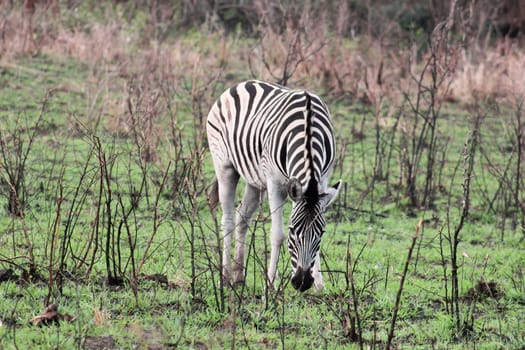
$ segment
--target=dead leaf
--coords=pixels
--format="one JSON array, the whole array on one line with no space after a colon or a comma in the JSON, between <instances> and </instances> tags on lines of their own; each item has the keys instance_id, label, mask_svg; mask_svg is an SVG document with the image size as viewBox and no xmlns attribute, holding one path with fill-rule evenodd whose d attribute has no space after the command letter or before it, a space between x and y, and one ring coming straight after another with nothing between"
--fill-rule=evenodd
<instances>
[{"instance_id":1,"label":"dead leaf","mask_svg":"<svg viewBox=\"0 0 525 350\"><path fill-rule=\"evenodd\" d=\"M52 303L53 304L48 305L41 314L30 319L34 326L40 326L44 325L48 326L52 324L56 324L58 325L60 321L64 320L68 322L73 322L76 318L68 314L61 314L58 312L58 308L56 304Z\"/></svg>"}]
</instances>

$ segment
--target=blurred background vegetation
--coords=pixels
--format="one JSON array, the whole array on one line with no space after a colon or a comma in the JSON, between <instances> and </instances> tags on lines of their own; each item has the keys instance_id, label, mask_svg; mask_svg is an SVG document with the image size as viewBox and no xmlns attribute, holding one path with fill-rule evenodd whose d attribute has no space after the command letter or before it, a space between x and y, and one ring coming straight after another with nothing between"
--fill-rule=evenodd
<instances>
[{"instance_id":1,"label":"blurred background vegetation","mask_svg":"<svg viewBox=\"0 0 525 350\"><path fill-rule=\"evenodd\" d=\"M189 0L169 1L84 1L32 0L16 1L4 0L1 5L0 55L5 58L21 52L53 52L93 62L123 60L126 52L150 46L159 58L164 50L195 34L214 36L214 45L205 53L213 57L201 57L199 63L205 67L212 64L215 73L219 67L229 73L243 71L246 78L250 75L286 83L290 78L298 84L307 79L320 85L327 94L350 94L353 98L367 94L364 86L373 74L385 84L396 83L407 73L407 55L417 54L412 58L421 63L430 45L432 35L447 22L448 43L454 46L455 74L459 77L458 86L450 90L451 98L468 100L473 91L492 97L499 94L496 90L506 87L491 82L487 85L483 80L502 80L497 75L506 74L516 79L507 69L522 44L525 27L525 4L518 0L464 0L442 1L433 0L299 1L256 0L220 1ZM190 60L198 48L183 48ZM164 58L170 63L174 64L174 58ZM231 70L236 64L241 69ZM249 39L241 42L235 38ZM92 20L99 20L95 26Z\"/></svg>"}]
</instances>

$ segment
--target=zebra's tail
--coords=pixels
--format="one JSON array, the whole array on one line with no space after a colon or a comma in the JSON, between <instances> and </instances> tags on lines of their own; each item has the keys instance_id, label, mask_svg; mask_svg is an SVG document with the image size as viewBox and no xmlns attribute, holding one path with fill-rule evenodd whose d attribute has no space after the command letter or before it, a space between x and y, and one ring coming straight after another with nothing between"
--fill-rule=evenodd
<instances>
[{"instance_id":1,"label":"zebra's tail","mask_svg":"<svg viewBox=\"0 0 525 350\"><path fill-rule=\"evenodd\" d=\"M212 211L214 211L219 201L218 188L218 182L216 178L215 177L212 183L208 188L207 191L207 201L209 206Z\"/></svg>"}]
</instances>

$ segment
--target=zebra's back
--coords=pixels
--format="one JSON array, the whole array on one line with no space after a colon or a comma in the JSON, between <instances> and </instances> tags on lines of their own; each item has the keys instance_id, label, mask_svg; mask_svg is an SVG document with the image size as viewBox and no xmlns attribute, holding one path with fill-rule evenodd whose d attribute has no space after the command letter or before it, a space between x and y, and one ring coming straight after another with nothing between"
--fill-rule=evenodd
<instances>
[{"instance_id":1,"label":"zebra's back","mask_svg":"<svg viewBox=\"0 0 525 350\"><path fill-rule=\"evenodd\" d=\"M274 84L257 81L246 81L224 92L210 110L207 121L207 128L209 144L215 165L232 166L250 184L259 188L265 188L269 177L280 179L284 182L293 177L299 180L305 190L313 177L320 186L332 164L335 151L332 128L327 108L318 96L301 90L293 90Z\"/></svg>"}]
</instances>

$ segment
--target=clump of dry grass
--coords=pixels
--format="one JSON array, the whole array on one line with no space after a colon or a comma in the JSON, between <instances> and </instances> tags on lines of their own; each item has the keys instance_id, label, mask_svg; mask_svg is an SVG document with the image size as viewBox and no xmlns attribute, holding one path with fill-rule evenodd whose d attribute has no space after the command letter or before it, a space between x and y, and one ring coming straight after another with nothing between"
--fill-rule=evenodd
<instances>
[{"instance_id":1,"label":"clump of dry grass","mask_svg":"<svg viewBox=\"0 0 525 350\"><path fill-rule=\"evenodd\" d=\"M16 10L9 5L7 1L2 1L0 5L0 57L10 57L21 52L30 52L34 50L33 35L33 14L29 13L21 7Z\"/></svg>"},{"instance_id":2,"label":"clump of dry grass","mask_svg":"<svg viewBox=\"0 0 525 350\"><path fill-rule=\"evenodd\" d=\"M81 28L70 30L63 27L59 28L53 41L48 39L41 42L41 52L48 54L69 57L85 62L92 62L96 63L105 62L116 62L124 60L129 54L126 49L130 44L131 39L124 35L119 24L116 22L111 23L95 23L87 30Z\"/></svg>"},{"instance_id":3,"label":"clump of dry grass","mask_svg":"<svg viewBox=\"0 0 525 350\"><path fill-rule=\"evenodd\" d=\"M111 314L108 310L99 308L98 306L94 306L93 309L93 323L97 326L101 326L110 322L111 318Z\"/></svg>"},{"instance_id":4,"label":"clump of dry grass","mask_svg":"<svg viewBox=\"0 0 525 350\"><path fill-rule=\"evenodd\" d=\"M525 96L525 67L523 64L525 57L525 52L520 48L515 45L508 42L504 42L497 46L483 51L471 52L464 50L450 89L449 97L451 100L469 104L479 101L489 100L507 102L518 96Z\"/></svg>"}]
</instances>

